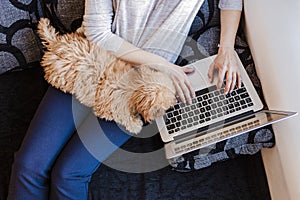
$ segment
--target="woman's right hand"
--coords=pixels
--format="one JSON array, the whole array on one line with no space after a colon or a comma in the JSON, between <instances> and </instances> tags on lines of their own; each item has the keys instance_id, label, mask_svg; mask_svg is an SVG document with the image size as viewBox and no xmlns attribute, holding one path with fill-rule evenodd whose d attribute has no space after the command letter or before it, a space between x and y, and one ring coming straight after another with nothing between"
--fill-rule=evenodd
<instances>
[{"instance_id":1,"label":"woman's right hand","mask_svg":"<svg viewBox=\"0 0 300 200\"><path fill-rule=\"evenodd\" d=\"M187 73L191 73L195 70L193 68L181 67L172 63L168 61L162 57L156 54L148 52L135 46L124 40L119 48L117 52L112 53L119 58L136 66L143 65L162 72L166 74L170 77L174 84L176 91L176 95L178 96L179 100L185 103L191 103L191 98L195 96L194 91L187 77Z\"/></svg>"},{"instance_id":2,"label":"woman's right hand","mask_svg":"<svg viewBox=\"0 0 300 200\"><path fill-rule=\"evenodd\" d=\"M179 98L183 103L187 103L191 104L192 100L191 99L195 97L195 93L188 79L187 74L190 73L194 72L194 69L192 68L185 67L181 67L171 63L165 63L167 64L162 64L150 65L149 67L157 70L162 72L166 74L170 77L174 84L176 91L176 93Z\"/></svg>"}]
</instances>

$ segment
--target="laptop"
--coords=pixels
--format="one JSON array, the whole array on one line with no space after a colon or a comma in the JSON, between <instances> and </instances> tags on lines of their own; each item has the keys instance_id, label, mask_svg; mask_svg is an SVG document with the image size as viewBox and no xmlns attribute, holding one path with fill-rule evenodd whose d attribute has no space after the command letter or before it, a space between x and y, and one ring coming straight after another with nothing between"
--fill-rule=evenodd
<instances>
[{"instance_id":1,"label":"laptop","mask_svg":"<svg viewBox=\"0 0 300 200\"><path fill-rule=\"evenodd\" d=\"M195 91L196 97L192 99L192 104L188 104L179 102L167 111L164 116L155 120L161 137L165 145L165 152L167 160L210 145L239 135L280 121L288 118L297 115L297 112L283 111L263 110L264 106L257 93L248 75L239 58L238 58L242 81L242 86L239 88L236 87L231 93L225 94L223 86L219 91L216 86L218 80L216 72L213 83L211 83L207 75L209 67L217 55L214 55L185 66L192 67L196 70L193 73L188 75L191 84Z\"/></svg>"}]
</instances>

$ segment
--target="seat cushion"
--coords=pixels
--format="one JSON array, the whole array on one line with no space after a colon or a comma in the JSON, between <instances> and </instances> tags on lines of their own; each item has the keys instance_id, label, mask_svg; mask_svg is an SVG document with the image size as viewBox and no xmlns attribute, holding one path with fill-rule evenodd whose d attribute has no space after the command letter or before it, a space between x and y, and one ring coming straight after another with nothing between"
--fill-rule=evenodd
<instances>
[{"instance_id":1,"label":"seat cushion","mask_svg":"<svg viewBox=\"0 0 300 200\"><path fill-rule=\"evenodd\" d=\"M62 33L70 32L74 32L76 29L80 27L82 22L84 11L84 0L39 0L42 6L43 16L49 18L51 21L53 26Z\"/></svg>"},{"instance_id":2,"label":"seat cushion","mask_svg":"<svg viewBox=\"0 0 300 200\"><path fill-rule=\"evenodd\" d=\"M15 69L22 69L37 65L38 65L41 55L41 49L35 34L34 30L37 24L36 1L32 0L16 1L3 0L1 3L0 12L1 10L0 21L0 74Z\"/></svg>"}]
</instances>

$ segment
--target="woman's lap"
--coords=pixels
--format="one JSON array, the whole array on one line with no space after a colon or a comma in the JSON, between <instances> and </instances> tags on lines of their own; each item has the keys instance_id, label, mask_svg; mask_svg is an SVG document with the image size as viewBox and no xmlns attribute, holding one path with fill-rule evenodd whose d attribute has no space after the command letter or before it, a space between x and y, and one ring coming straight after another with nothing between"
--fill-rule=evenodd
<instances>
[{"instance_id":1,"label":"woman's lap","mask_svg":"<svg viewBox=\"0 0 300 200\"><path fill-rule=\"evenodd\" d=\"M49 179L52 174L52 185L51 193L55 194L57 192L64 195L63 188L55 189L56 185L64 185L64 187L68 187L72 184L68 195L72 193L71 189L79 194L81 189L85 188L90 176L99 165L101 160L94 156L85 148L87 144L81 141L80 135L107 134L107 138L113 138L115 144L113 149L106 150L103 159L110 155L117 147L125 142L130 136L122 132L114 122L108 122L96 119L98 126L102 124L101 128L102 132L97 134L93 127L95 121L90 109L84 106L74 99L69 94L65 94L58 90L50 87L46 93L32 121L21 146L15 157L15 161L12 173L10 189L10 197L14 199L22 197L22 199L34 199L34 195L39 199L48 192ZM98 152L101 152L105 145L101 145L101 141L99 141ZM76 177L79 181L72 182L71 176ZM29 189L32 196L27 198L26 193ZM69 186L66 181L70 182Z\"/></svg>"}]
</instances>

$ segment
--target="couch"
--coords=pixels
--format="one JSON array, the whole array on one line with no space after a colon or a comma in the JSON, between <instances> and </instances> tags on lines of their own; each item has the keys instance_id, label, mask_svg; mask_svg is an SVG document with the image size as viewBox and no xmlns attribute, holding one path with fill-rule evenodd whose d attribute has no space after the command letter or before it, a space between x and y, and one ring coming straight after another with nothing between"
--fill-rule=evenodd
<instances>
[{"instance_id":1,"label":"couch","mask_svg":"<svg viewBox=\"0 0 300 200\"><path fill-rule=\"evenodd\" d=\"M272 127L265 128L245 134L239 137L224 141L210 147L209 152L202 155L199 150L182 156L180 159L169 161L170 165L157 170L145 173L131 173L117 170L105 165L101 165L92 177L89 189L89 199L232 199L261 199L266 200L271 199L261 154L261 149L274 147L275 142ZM21 2L5 0L1 2L0 31L0 133L0 199L6 198L14 152L18 150L30 122L44 94L49 86L43 77L43 72L39 64L43 51L40 41L36 33L36 27L39 17L49 17L54 25L61 33L74 31L81 25L84 5L84 0L46 0L42 1L30 0ZM220 27L217 0L207 0L197 15L191 28L188 39L176 64L183 65L216 53ZM236 50L262 99L263 97L260 82L256 74L253 60L242 30L240 28L236 42ZM120 148L135 152L150 152L163 146L158 134L146 139L132 138ZM261 140L254 142L254 138L260 136Z\"/></svg>"}]
</instances>

